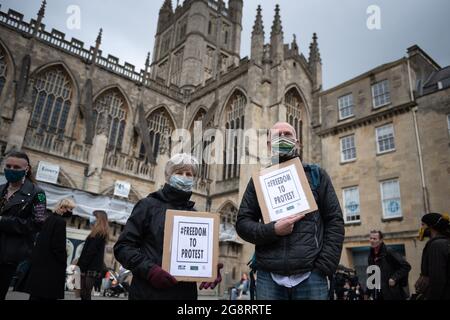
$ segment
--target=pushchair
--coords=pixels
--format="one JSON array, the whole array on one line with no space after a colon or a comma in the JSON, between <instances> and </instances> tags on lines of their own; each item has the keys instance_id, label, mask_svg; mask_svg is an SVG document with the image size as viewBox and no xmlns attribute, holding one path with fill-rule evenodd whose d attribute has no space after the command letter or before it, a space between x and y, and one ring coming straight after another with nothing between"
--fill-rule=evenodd
<instances>
[{"instance_id":1,"label":"pushchair","mask_svg":"<svg viewBox=\"0 0 450 320\"><path fill-rule=\"evenodd\" d=\"M121 294L124 294L125 297L127 297L129 292L129 284L127 281L128 277L131 275L131 271L125 269L117 273L112 270L108 271L104 280L103 281L103 297L120 297Z\"/></svg>"}]
</instances>

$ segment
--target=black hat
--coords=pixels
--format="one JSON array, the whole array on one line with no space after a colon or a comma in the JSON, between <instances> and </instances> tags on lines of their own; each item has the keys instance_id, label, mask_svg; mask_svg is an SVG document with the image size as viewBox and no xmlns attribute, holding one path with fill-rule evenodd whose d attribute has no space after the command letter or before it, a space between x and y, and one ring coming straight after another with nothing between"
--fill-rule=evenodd
<instances>
[{"instance_id":1,"label":"black hat","mask_svg":"<svg viewBox=\"0 0 450 320\"><path fill-rule=\"evenodd\" d=\"M438 231L445 231L449 226L449 221L448 217L438 213L429 213L422 217L422 222L426 224L426 225L435 229Z\"/></svg>"}]
</instances>

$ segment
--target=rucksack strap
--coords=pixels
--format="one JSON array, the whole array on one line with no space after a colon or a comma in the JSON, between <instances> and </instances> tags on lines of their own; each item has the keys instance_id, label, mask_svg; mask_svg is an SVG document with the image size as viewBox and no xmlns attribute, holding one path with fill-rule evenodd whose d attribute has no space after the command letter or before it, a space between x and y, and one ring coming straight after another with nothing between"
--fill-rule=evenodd
<instances>
[{"instance_id":1,"label":"rucksack strap","mask_svg":"<svg viewBox=\"0 0 450 320\"><path fill-rule=\"evenodd\" d=\"M306 173L309 173L311 180L311 186L314 190L319 188L320 184L321 177L320 170L320 166L312 164L307 164L303 166Z\"/></svg>"}]
</instances>

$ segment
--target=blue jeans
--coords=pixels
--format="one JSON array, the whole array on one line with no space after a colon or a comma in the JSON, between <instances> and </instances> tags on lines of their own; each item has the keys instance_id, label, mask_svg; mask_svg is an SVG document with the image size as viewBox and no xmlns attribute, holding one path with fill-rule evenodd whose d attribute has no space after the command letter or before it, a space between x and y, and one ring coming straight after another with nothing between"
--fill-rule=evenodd
<instances>
[{"instance_id":1,"label":"blue jeans","mask_svg":"<svg viewBox=\"0 0 450 320\"><path fill-rule=\"evenodd\" d=\"M319 273L312 272L309 278L295 287L292 288L288 288L281 286L274 282L270 273L258 270L256 284L256 299L259 300L329 300L329 291L327 278Z\"/></svg>"}]
</instances>

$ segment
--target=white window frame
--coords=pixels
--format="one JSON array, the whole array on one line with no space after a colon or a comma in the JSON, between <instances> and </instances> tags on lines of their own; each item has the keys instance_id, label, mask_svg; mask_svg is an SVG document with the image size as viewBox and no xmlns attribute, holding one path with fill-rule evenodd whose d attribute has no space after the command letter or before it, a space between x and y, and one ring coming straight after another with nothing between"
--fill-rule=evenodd
<instances>
[{"instance_id":1,"label":"white window frame","mask_svg":"<svg viewBox=\"0 0 450 320\"><path fill-rule=\"evenodd\" d=\"M448 129L449 139L450 137L450 114L448 114L447 117L447 123Z\"/></svg>"},{"instance_id":2,"label":"white window frame","mask_svg":"<svg viewBox=\"0 0 450 320\"><path fill-rule=\"evenodd\" d=\"M376 135L377 153L379 155L395 151L396 150L395 135L395 131L393 123L389 123L382 126L378 127L375 129ZM380 138L379 134L379 130L387 127L391 127L392 129L392 137L394 141L394 146L393 148L382 151L380 149L380 143L379 138Z\"/></svg>"},{"instance_id":3,"label":"white window frame","mask_svg":"<svg viewBox=\"0 0 450 320\"><path fill-rule=\"evenodd\" d=\"M343 120L354 117L354 107L355 107L352 93L345 95L338 98L338 104L339 120ZM351 114L344 117L343 115L342 117L342 109L348 109L346 108L351 108L352 110ZM351 100L351 104L347 105L343 105L344 100L346 102L348 101ZM350 98L350 99L347 98L351 97Z\"/></svg>"},{"instance_id":4,"label":"white window frame","mask_svg":"<svg viewBox=\"0 0 450 320\"><path fill-rule=\"evenodd\" d=\"M387 105L391 104L391 98L390 83L388 79L384 79L386 80L379 81L373 84L372 85L372 96L373 108L376 109L380 108ZM377 105L376 100L376 98L382 96L386 95L386 92L389 96L389 100L388 98L384 103ZM375 95L375 91L378 86L380 86L385 89L387 90L382 92L382 94ZM386 87L383 86L384 83L386 83Z\"/></svg>"},{"instance_id":5,"label":"white window frame","mask_svg":"<svg viewBox=\"0 0 450 320\"><path fill-rule=\"evenodd\" d=\"M350 135L346 136L340 138L340 149L341 159L341 163L346 163L354 161L357 159L356 145L355 138L355 134ZM355 151L355 157L350 159L345 159L344 156L344 151L345 151L343 147L344 140L349 138L352 137L353 137L353 143ZM348 149L347 149L345 150L350 150Z\"/></svg>"},{"instance_id":6,"label":"white window frame","mask_svg":"<svg viewBox=\"0 0 450 320\"><path fill-rule=\"evenodd\" d=\"M394 179L393 179L382 181L380 183L381 205L382 205L383 219L386 220L396 219L401 218L403 217L402 206L400 183L400 182L398 178ZM386 198L383 191L383 186L388 183L393 183L391 182L396 182L398 186L398 197L400 205L400 214L399 214L395 216L388 216L386 215L385 204L384 206L385 201L392 199L397 199L397 197Z\"/></svg>"},{"instance_id":7,"label":"white window frame","mask_svg":"<svg viewBox=\"0 0 450 320\"><path fill-rule=\"evenodd\" d=\"M342 196L344 207L344 212L345 224L349 224L360 223L361 221L361 205L360 198L359 187L357 186L353 186L355 187L351 187L343 188L342 192ZM358 210L357 214L359 218L356 220L348 221L348 217L349 217L347 210L346 197L346 192L348 191L352 191L355 190L357 191L358 205Z\"/></svg>"}]
</instances>

